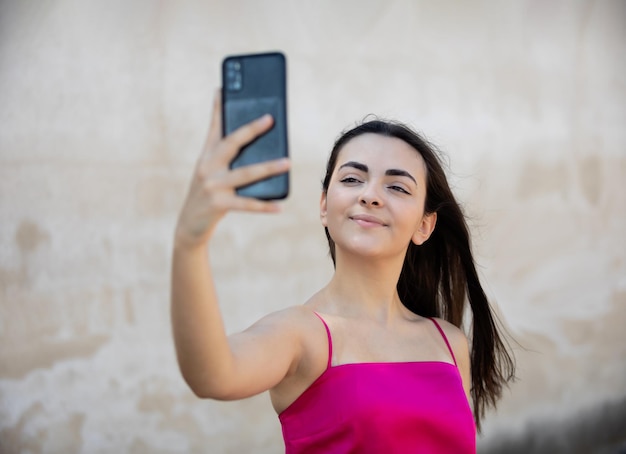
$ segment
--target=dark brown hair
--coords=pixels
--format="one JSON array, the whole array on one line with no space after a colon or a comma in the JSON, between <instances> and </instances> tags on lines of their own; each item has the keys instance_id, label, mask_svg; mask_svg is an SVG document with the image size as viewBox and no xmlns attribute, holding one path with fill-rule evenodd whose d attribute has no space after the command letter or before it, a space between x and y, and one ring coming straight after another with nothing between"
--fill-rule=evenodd
<instances>
[{"instance_id":1,"label":"dark brown hair","mask_svg":"<svg viewBox=\"0 0 626 454\"><path fill-rule=\"evenodd\" d=\"M495 407L505 385L514 378L515 363L502 340L488 301L479 280L471 249L469 230L464 215L449 186L443 167L434 147L407 126L396 122L374 120L365 122L342 134L335 143L329 158L323 185L324 193L328 190L330 181L341 148L352 139L363 134L372 133L400 139L414 148L422 157L426 166L426 186L425 214L437 212L436 227L428 240L419 247L411 242L408 248L397 286L401 301L413 313L426 317L440 317L462 329L465 306L468 302L472 314L471 335L471 392L477 429L488 407ZM335 244L326 228L331 257L335 264Z\"/></svg>"}]
</instances>

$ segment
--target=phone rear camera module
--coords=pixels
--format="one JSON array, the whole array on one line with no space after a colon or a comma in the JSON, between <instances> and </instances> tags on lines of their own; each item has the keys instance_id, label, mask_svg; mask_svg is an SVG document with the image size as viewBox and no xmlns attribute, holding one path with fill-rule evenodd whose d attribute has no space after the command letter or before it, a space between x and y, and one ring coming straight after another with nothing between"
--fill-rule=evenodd
<instances>
[{"instance_id":1,"label":"phone rear camera module","mask_svg":"<svg viewBox=\"0 0 626 454\"><path fill-rule=\"evenodd\" d=\"M243 87L242 65L239 61L235 60L230 60L226 62L226 86L227 90L232 91L240 91Z\"/></svg>"}]
</instances>

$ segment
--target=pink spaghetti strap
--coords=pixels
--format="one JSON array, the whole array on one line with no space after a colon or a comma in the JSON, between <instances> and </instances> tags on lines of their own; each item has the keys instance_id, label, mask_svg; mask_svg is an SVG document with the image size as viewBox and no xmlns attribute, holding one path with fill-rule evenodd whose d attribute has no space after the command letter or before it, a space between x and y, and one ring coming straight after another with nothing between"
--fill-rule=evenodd
<instances>
[{"instance_id":1,"label":"pink spaghetti strap","mask_svg":"<svg viewBox=\"0 0 626 454\"><path fill-rule=\"evenodd\" d=\"M328 326L324 319L320 316L317 312L313 311L316 316L320 319L324 326L326 330L328 341L328 354L327 369L331 367L332 353L333 352L332 345L332 339L330 331Z\"/></svg>"},{"instance_id":2,"label":"pink spaghetti strap","mask_svg":"<svg viewBox=\"0 0 626 454\"><path fill-rule=\"evenodd\" d=\"M456 359L454 353L446 336L443 330L440 326L438 322L433 318L428 318L432 321L439 331L445 342L449 350L455 365L456 366L457 364Z\"/></svg>"}]
</instances>

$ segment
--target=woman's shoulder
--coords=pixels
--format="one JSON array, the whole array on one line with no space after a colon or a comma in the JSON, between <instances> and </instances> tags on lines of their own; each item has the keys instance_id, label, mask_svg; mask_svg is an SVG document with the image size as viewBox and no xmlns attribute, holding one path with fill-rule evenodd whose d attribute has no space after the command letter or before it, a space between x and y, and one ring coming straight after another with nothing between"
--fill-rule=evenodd
<instances>
[{"instance_id":1,"label":"woman's shoulder","mask_svg":"<svg viewBox=\"0 0 626 454\"><path fill-rule=\"evenodd\" d=\"M324 317L320 313L320 309L323 314L323 307L320 303L321 298L318 292L310 297L307 301L301 304L290 306L270 314L270 318L274 319L278 323L286 324L292 329L300 331L304 333L310 333L312 329L314 334L319 332L321 326L323 330Z\"/></svg>"},{"instance_id":2,"label":"woman's shoulder","mask_svg":"<svg viewBox=\"0 0 626 454\"><path fill-rule=\"evenodd\" d=\"M296 305L277 310L266 315L249 328L255 334L273 337L275 341L291 345L295 348L294 365L298 370L302 366L301 361L319 354L325 354L324 341L320 342L326 335L324 326L312 308L306 305Z\"/></svg>"},{"instance_id":3,"label":"woman's shoulder","mask_svg":"<svg viewBox=\"0 0 626 454\"><path fill-rule=\"evenodd\" d=\"M267 315L257 322L257 324L264 325L273 329L278 329L283 330L299 337L306 336L311 330L315 331L319 331L320 320L313 309L305 305L296 305L280 309Z\"/></svg>"},{"instance_id":4,"label":"woman's shoulder","mask_svg":"<svg viewBox=\"0 0 626 454\"><path fill-rule=\"evenodd\" d=\"M451 323L441 318L433 318L442 329L455 354L467 355L469 346L467 337L463 330Z\"/></svg>"}]
</instances>

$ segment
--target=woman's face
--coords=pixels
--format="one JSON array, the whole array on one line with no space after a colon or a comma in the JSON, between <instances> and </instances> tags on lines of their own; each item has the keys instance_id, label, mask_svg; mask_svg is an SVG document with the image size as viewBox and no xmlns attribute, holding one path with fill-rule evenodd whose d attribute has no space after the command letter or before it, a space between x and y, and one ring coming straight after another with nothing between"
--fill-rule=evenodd
<instances>
[{"instance_id":1,"label":"woman's face","mask_svg":"<svg viewBox=\"0 0 626 454\"><path fill-rule=\"evenodd\" d=\"M339 153L327 192L322 195L321 206L322 224L327 227L337 249L368 256L404 255L410 241L421 244L426 240L434 227L437 214L423 215L426 192L426 167L421 155L407 143L397 138L367 133L356 137L345 144Z\"/></svg>"}]
</instances>

